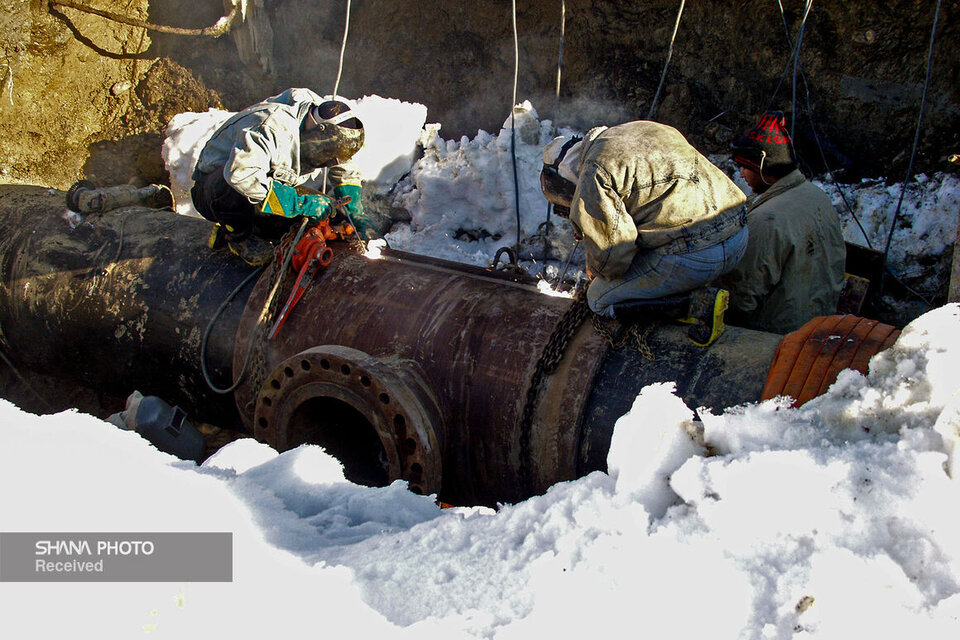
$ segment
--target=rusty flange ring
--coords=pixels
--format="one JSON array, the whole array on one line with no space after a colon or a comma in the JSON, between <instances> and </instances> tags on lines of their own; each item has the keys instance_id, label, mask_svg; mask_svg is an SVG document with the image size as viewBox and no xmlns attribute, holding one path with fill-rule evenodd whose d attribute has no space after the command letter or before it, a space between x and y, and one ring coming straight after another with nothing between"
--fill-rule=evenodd
<instances>
[{"instance_id":1,"label":"rusty flange ring","mask_svg":"<svg viewBox=\"0 0 960 640\"><path fill-rule=\"evenodd\" d=\"M257 438L282 451L304 443L293 431L291 422L306 402L332 400L347 404L363 418L357 421L372 427L381 446L389 483L400 478L408 481L411 491L424 494L439 493L442 476L442 435L439 409L412 363L398 362L388 363L355 349L338 345L325 345L305 350L281 362L265 380L257 396L254 418L254 433Z\"/></svg>"}]
</instances>

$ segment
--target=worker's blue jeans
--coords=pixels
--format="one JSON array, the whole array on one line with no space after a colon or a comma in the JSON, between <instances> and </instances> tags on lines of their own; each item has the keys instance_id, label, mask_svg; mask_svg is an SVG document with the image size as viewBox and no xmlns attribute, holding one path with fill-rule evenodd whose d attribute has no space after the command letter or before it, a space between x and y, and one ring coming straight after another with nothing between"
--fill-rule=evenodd
<instances>
[{"instance_id":1,"label":"worker's blue jeans","mask_svg":"<svg viewBox=\"0 0 960 640\"><path fill-rule=\"evenodd\" d=\"M747 246L748 232L745 226L743 229L721 243L693 252L674 254L659 253L655 251L639 251L627 271L621 276L613 279L595 278L589 287L587 293L588 306L597 314L613 317L612 305L628 300L660 298L692 290L705 285L731 270L742 259Z\"/></svg>"}]
</instances>

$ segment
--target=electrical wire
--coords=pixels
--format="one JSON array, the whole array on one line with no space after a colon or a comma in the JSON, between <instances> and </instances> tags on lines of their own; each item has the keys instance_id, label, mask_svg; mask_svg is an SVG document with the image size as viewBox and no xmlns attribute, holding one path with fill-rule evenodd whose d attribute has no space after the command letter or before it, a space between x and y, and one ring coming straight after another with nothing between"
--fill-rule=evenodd
<instances>
[{"instance_id":1,"label":"electrical wire","mask_svg":"<svg viewBox=\"0 0 960 640\"><path fill-rule=\"evenodd\" d=\"M333 99L338 98L338 91L341 78L350 23L351 4L351 0L347 0L346 14L345 18L344 31L340 50L337 75L332 95ZM323 168L322 173L322 192L326 192L328 185L328 168Z\"/></svg>"},{"instance_id":2,"label":"electrical wire","mask_svg":"<svg viewBox=\"0 0 960 640\"><path fill-rule=\"evenodd\" d=\"M212 316L206 328L202 337L200 359L202 374L209 388L216 393L225 394L233 392L239 385L243 379L255 341L257 330L255 329L251 337L240 374L232 385L226 388L219 388L213 383L206 366L206 347L213 327L219 317L236 296L247 284L264 271L265 267L259 267L243 280L228 296Z\"/></svg>"},{"instance_id":3,"label":"electrical wire","mask_svg":"<svg viewBox=\"0 0 960 640\"><path fill-rule=\"evenodd\" d=\"M931 75L935 38L941 7L941 0L938 0L931 32L926 68L926 72L913 145L905 179L901 186L901 191L893 219L889 230L884 252L884 267L886 268L893 233L899 218L907 184L911 179L918 146ZM884 287L881 282L880 293L882 295Z\"/></svg>"},{"instance_id":4,"label":"electrical wire","mask_svg":"<svg viewBox=\"0 0 960 640\"><path fill-rule=\"evenodd\" d=\"M829 175L834 186L837 190L847 212L852 218L861 232L868 248L873 249L872 242L839 183L833 180L833 172L826 157L816 126L811 100L811 91L801 64L797 64L797 69L804 86L808 118L810 122L810 126L824 167ZM791 38L782 3L778 0L781 17L787 42L792 52L796 51ZM775 101L776 94L779 90L779 85L771 102ZM794 122L796 119L796 107L794 103ZM785 73L781 78L781 84L785 77ZM791 59L795 54L791 53ZM788 63L786 68L790 68ZM796 59L800 58L797 54Z\"/></svg>"},{"instance_id":5,"label":"electrical wire","mask_svg":"<svg viewBox=\"0 0 960 640\"><path fill-rule=\"evenodd\" d=\"M556 81L555 106L552 127L553 132L556 133L560 115L560 96L563 56L564 43L565 37L565 0L561 0L560 31Z\"/></svg>"},{"instance_id":6,"label":"electrical wire","mask_svg":"<svg viewBox=\"0 0 960 640\"><path fill-rule=\"evenodd\" d=\"M813 0L807 0L807 4L798 34L793 61L792 104L791 133L791 139L796 140L795 134L797 106L797 77L799 66L800 55L807 19L813 4Z\"/></svg>"},{"instance_id":7,"label":"electrical wire","mask_svg":"<svg viewBox=\"0 0 960 640\"><path fill-rule=\"evenodd\" d=\"M800 46L802 43L802 34L805 30L805 24L812 6L812 0L807 0L804 13L798 33L798 38L797 42L791 44L791 54L786 64L777 87L772 96L771 103L775 102L780 91L792 66L796 69L799 56ZM782 3L778 1L782 17L789 42L789 29L788 29ZM794 96L794 112L796 107Z\"/></svg>"},{"instance_id":8,"label":"electrical wire","mask_svg":"<svg viewBox=\"0 0 960 640\"><path fill-rule=\"evenodd\" d=\"M351 6L351 0L347 0L346 16L345 21L343 37L340 52L337 76L336 79L333 94L335 100L337 96L342 73L345 50L349 30Z\"/></svg>"},{"instance_id":9,"label":"electrical wire","mask_svg":"<svg viewBox=\"0 0 960 640\"><path fill-rule=\"evenodd\" d=\"M560 107L560 95L562 72L564 43L565 37L565 0L561 0L560 23L560 32L556 80L555 103L553 118L551 125L551 133L556 134L558 126ZM552 204L548 201L546 207L546 214L544 240L544 262L546 263L549 251L549 235L551 228L551 220Z\"/></svg>"},{"instance_id":10,"label":"electrical wire","mask_svg":"<svg viewBox=\"0 0 960 640\"><path fill-rule=\"evenodd\" d=\"M517 228L515 252L519 257L521 234L521 226L519 184L516 150L516 129L515 122L517 95L519 60L518 34L516 14L516 0L512 0L512 20L514 51L514 68L511 110L511 149L513 176L515 192L515 208Z\"/></svg>"},{"instance_id":11,"label":"electrical wire","mask_svg":"<svg viewBox=\"0 0 960 640\"><path fill-rule=\"evenodd\" d=\"M668 68L672 55L674 43L684 9L685 0L681 0L675 23L673 33L669 45L667 55L658 86L656 91L647 116L646 120L652 120L655 112L660 93L664 84Z\"/></svg>"},{"instance_id":12,"label":"electrical wire","mask_svg":"<svg viewBox=\"0 0 960 640\"><path fill-rule=\"evenodd\" d=\"M255 344L259 338L273 301L285 274L290 266L295 249L303 235L309 223L309 218L303 216L297 231L285 252L271 289L266 298L260 314L251 333L243 364L233 384L226 388L219 388L214 385L207 371L205 353L209 336L216 321L223 311L246 285L265 270L266 266L259 267L249 275L230 293L211 318L202 337L200 358L202 374L209 388L216 393L221 394L231 393L238 388L244 377Z\"/></svg>"},{"instance_id":13,"label":"electrical wire","mask_svg":"<svg viewBox=\"0 0 960 640\"><path fill-rule=\"evenodd\" d=\"M45 408L52 412L56 409L31 386L13 363L8 358L0 349L0 358L6 363L21 382L40 402Z\"/></svg>"}]
</instances>

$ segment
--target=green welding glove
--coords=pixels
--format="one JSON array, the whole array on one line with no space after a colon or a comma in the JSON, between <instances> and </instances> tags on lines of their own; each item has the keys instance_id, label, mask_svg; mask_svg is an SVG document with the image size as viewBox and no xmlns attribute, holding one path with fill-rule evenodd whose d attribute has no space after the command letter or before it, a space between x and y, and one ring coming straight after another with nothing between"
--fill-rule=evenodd
<instances>
[{"instance_id":1,"label":"green welding glove","mask_svg":"<svg viewBox=\"0 0 960 640\"><path fill-rule=\"evenodd\" d=\"M299 195L295 188L280 183L272 180L271 188L266 197L260 205L261 212L291 218L299 216L304 216L321 220L330 216L334 210L331 199L321 194L309 194Z\"/></svg>"},{"instance_id":2,"label":"green welding glove","mask_svg":"<svg viewBox=\"0 0 960 640\"><path fill-rule=\"evenodd\" d=\"M380 237L379 233L370 222L363 210L361 199L361 189L360 185L351 183L346 183L334 187L333 194L338 200L346 197L350 197L350 202L343 207L343 208L356 228L358 236L368 240Z\"/></svg>"}]
</instances>

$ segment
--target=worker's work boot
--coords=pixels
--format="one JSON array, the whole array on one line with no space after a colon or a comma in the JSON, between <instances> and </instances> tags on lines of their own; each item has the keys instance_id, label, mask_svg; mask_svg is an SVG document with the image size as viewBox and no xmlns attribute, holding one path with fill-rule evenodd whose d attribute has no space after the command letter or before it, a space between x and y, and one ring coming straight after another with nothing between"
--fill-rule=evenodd
<instances>
[{"instance_id":1,"label":"worker's work boot","mask_svg":"<svg viewBox=\"0 0 960 640\"><path fill-rule=\"evenodd\" d=\"M729 294L727 290L714 287L702 287L690 292L690 299L687 318L680 318L681 322L692 325L687 330L688 338L699 346L708 346L720 337L725 330L724 313L729 304Z\"/></svg>"},{"instance_id":2,"label":"worker's work boot","mask_svg":"<svg viewBox=\"0 0 960 640\"><path fill-rule=\"evenodd\" d=\"M222 225L217 223L211 227L211 231L208 237L207 244L208 248L215 250L222 248L226 243L226 231Z\"/></svg>"},{"instance_id":3,"label":"worker's work boot","mask_svg":"<svg viewBox=\"0 0 960 640\"><path fill-rule=\"evenodd\" d=\"M258 267L269 263L274 258L274 248L270 243L255 235L252 235L242 240L227 239L226 242L228 249L243 260L247 265Z\"/></svg>"}]
</instances>

